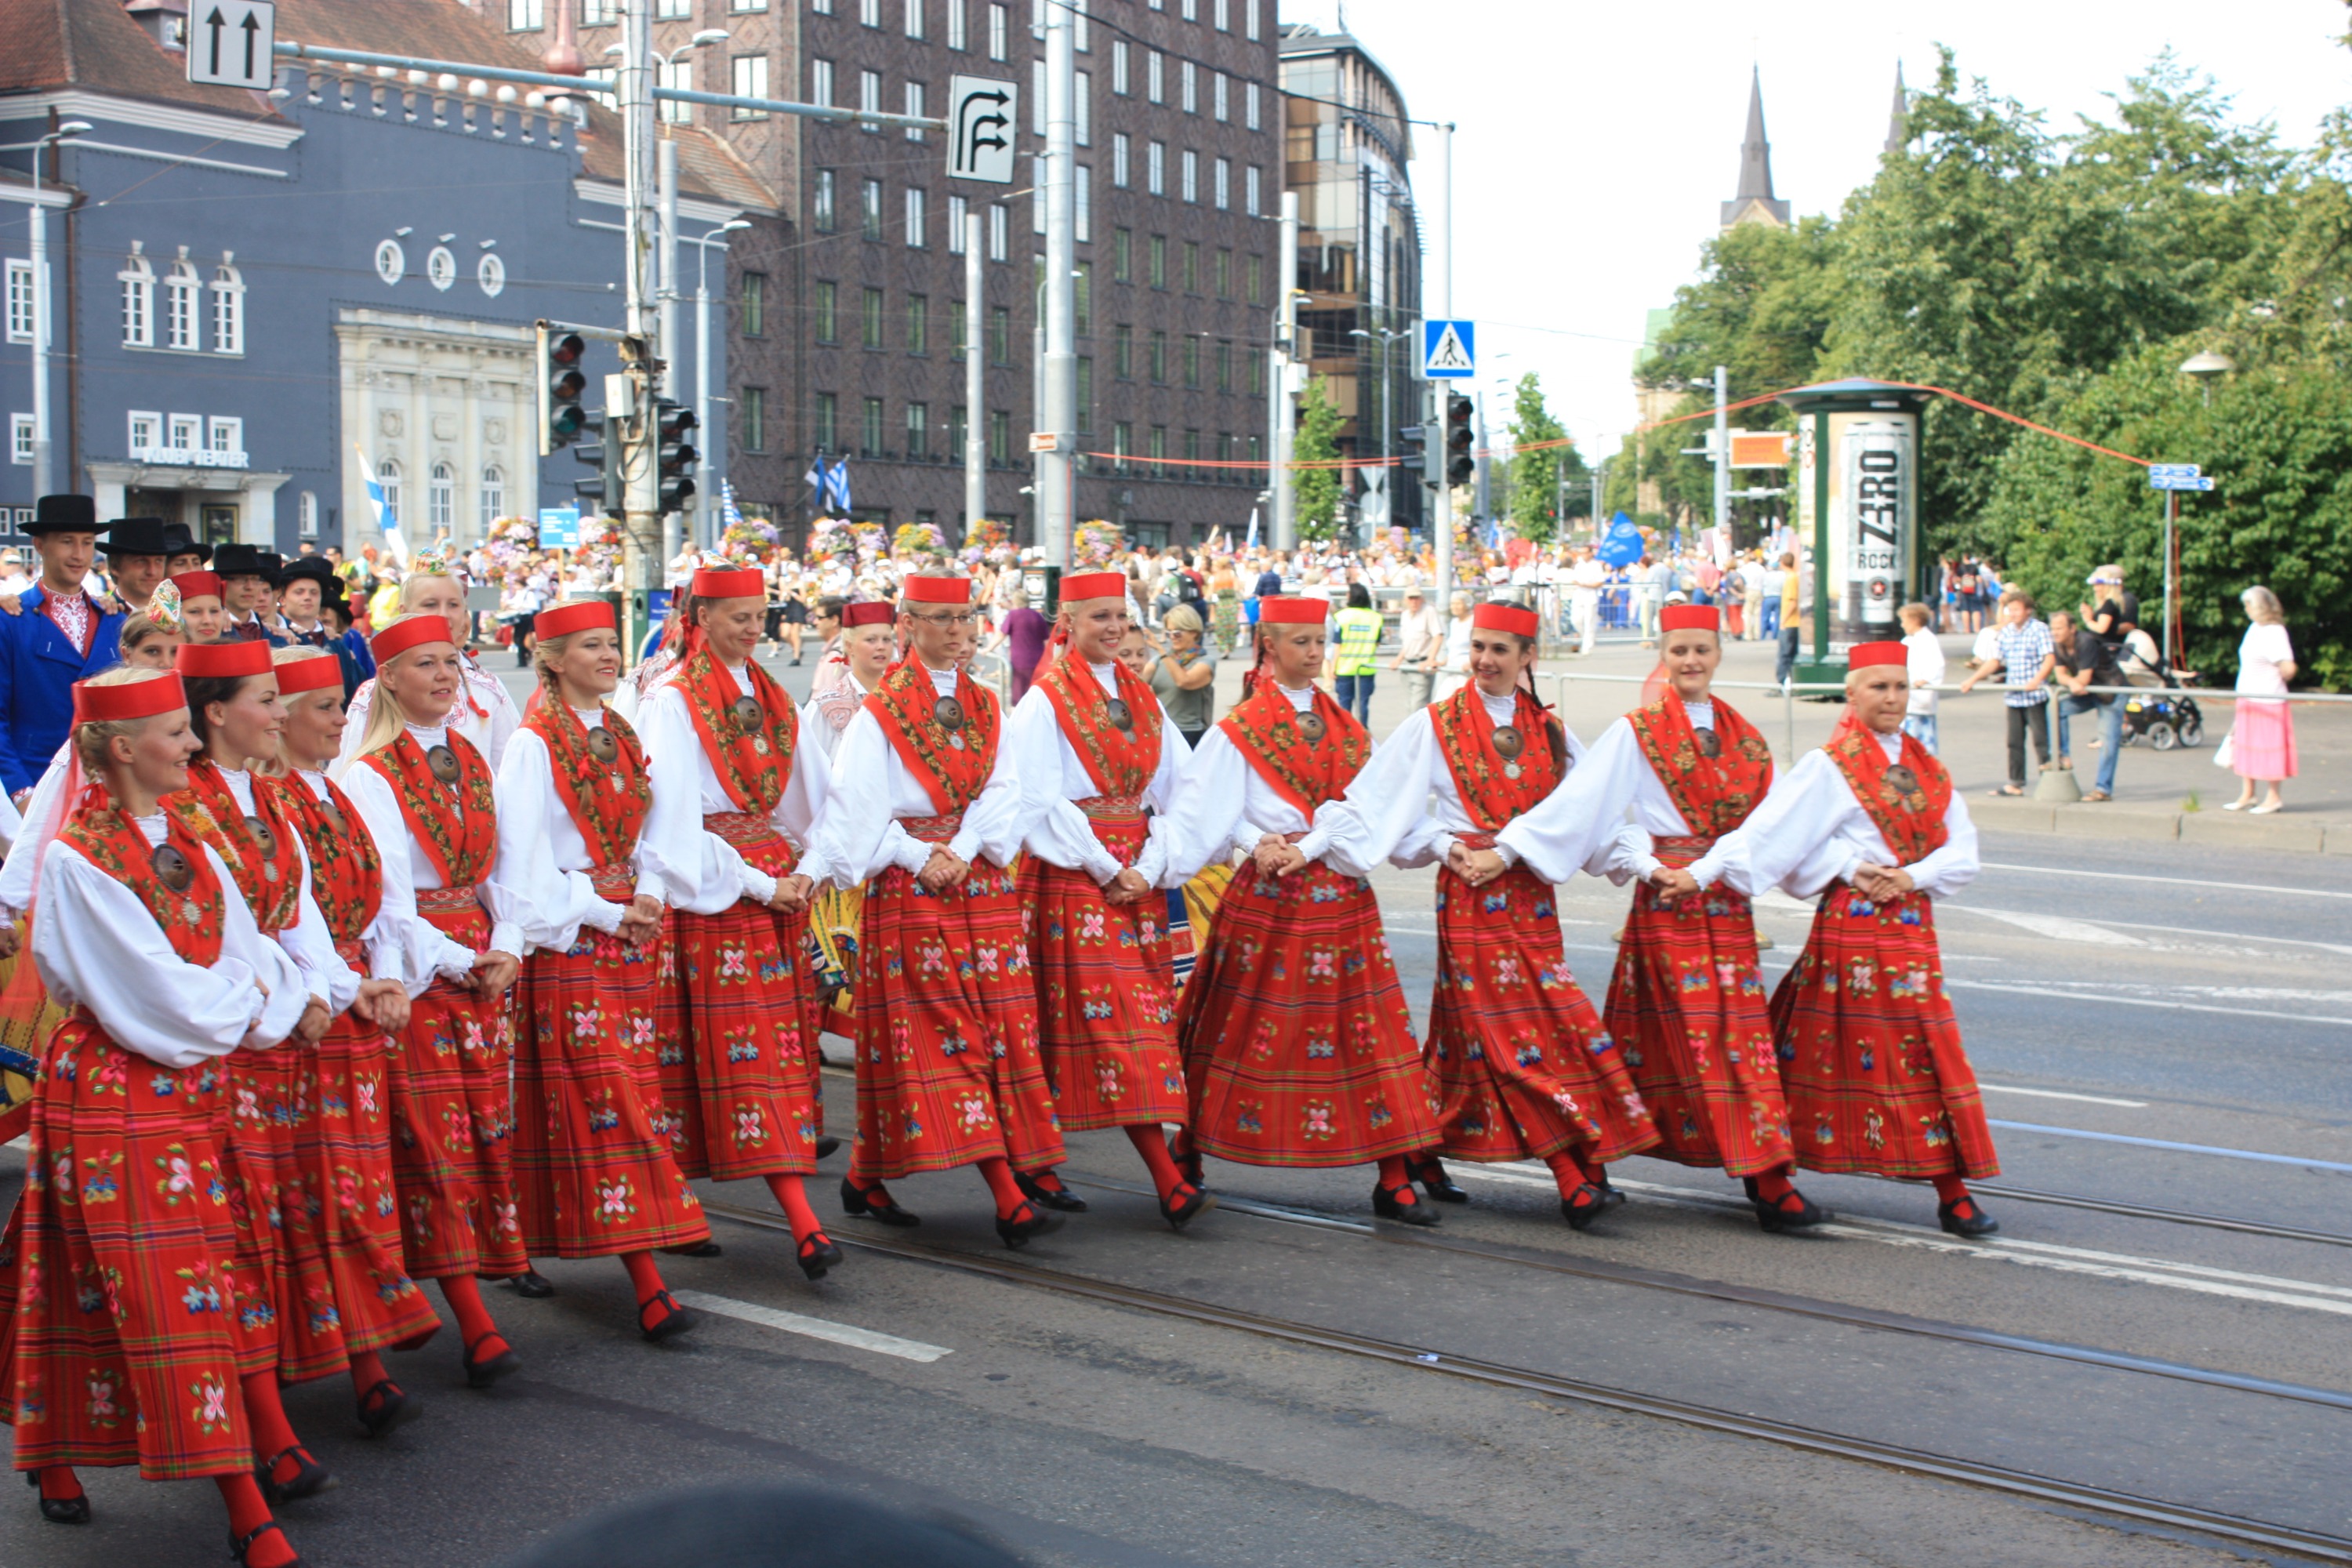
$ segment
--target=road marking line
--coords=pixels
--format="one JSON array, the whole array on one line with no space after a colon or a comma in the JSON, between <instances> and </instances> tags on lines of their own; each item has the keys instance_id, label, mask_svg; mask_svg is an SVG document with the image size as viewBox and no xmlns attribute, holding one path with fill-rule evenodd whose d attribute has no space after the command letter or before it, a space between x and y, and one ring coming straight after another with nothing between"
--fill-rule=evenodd
<instances>
[{"instance_id":1,"label":"road marking line","mask_svg":"<svg viewBox=\"0 0 2352 1568\"><path fill-rule=\"evenodd\" d=\"M951 1353L952 1350L841 1323L693 1290L675 1289L672 1296L685 1306L831 1342L919 1363L931 1363Z\"/></svg>"},{"instance_id":2,"label":"road marking line","mask_svg":"<svg viewBox=\"0 0 2352 1568\"><path fill-rule=\"evenodd\" d=\"M1989 1119L1989 1125L2008 1130L2123 1143L2171 1152L2180 1152L2304 1167L2352 1174L2352 1163L2269 1152L2241 1150L2077 1129L2070 1129Z\"/></svg>"},{"instance_id":3,"label":"road marking line","mask_svg":"<svg viewBox=\"0 0 2352 1568\"><path fill-rule=\"evenodd\" d=\"M2062 917L1992 909L1970 905L1947 905L1946 908L1963 910L2007 923L2047 938L2092 945L2142 947L2148 945L2143 939L2083 921Z\"/></svg>"},{"instance_id":4,"label":"road marking line","mask_svg":"<svg viewBox=\"0 0 2352 1568\"><path fill-rule=\"evenodd\" d=\"M1991 1084L1979 1081L1979 1088L1982 1090L2132 1109L2146 1109L2149 1103L2092 1095Z\"/></svg>"},{"instance_id":5,"label":"road marking line","mask_svg":"<svg viewBox=\"0 0 2352 1568\"><path fill-rule=\"evenodd\" d=\"M2011 1239L1969 1240L1891 1222L1847 1218L1813 1228L1820 1234L2004 1261L2021 1266L2165 1287L2192 1292L2352 1317L2352 1289L2206 1268L2201 1266ZM1686 1206L1745 1212L1751 1206L1744 1200L1660 1184L1622 1180L1620 1188ZM1536 1175L1508 1167L1455 1163L1447 1169L1457 1177L1558 1191L1549 1174Z\"/></svg>"},{"instance_id":6,"label":"road marking line","mask_svg":"<svg viewBox=\"0 0 2352 1568\"><path fill-rule=\"evenodd\" d=\"M2052 989L2046 986L1946 979L1947 989L1969 989L2029 995L2042 999L2056 999L2169 1010L2199 1011L2239 1017L2262 1017L2309 1024L2352 1026L2352 1017L2324 1015L2312 1015L2122 996L2108 994Z\"/></svg>"},{"instance_id":7,"label":"road marking line","mask_svg":"<svg viewBox=\"0 0 2352 1568\"><path fill-rule=\"evenodd\" d=\"M2051 866L1979 861L1981 868L2034 872L2065 876L2150 882L2175 886L2239 890L2260 893L2352 899L2352 892L2280 886L2210 881L2137 874L2116 873Z\"/></svg>"}]
</instances>

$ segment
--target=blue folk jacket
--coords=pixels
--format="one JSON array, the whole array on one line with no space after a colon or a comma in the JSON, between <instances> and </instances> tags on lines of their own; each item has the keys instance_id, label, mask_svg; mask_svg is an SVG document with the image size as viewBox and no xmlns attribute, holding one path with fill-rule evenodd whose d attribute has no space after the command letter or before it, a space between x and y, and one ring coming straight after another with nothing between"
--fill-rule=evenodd
<instances>
[{"instance_id":1,"label":"blue folk jacket","mask_svg":"<svg viewBox=\"0 0 2352 1568\"><path fill-rule=\"evenodd\" d=\"M86 658L73 646L41 607L47 595L37 584L22 595L19 616L0 616L0 786L11 795L32 787L66 739L71 726L72 684L119 663L121 613L103 615Z\"/></svg>"}]
</instances>

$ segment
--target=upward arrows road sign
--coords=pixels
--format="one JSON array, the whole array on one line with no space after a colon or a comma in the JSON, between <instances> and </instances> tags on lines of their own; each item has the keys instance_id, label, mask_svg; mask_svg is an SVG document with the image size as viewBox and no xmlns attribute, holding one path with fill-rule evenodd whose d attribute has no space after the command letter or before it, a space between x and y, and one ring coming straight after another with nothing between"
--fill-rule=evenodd
<instances>
[{"instance_id":1,"label":"upward arrows road sign","mask_svg":"<svg viewBox=\"0 0 2352 1568\"><path fill-rule=\"evenodd\" d=\"M186 20L186 79L189 82L267 90L274 80L275 6L267 0L193 0Z\"/></svg>"},{"instance_id":2,"label":"upward arrows road sign","mask_svg":"<svg viewBox=\"0 0 2352 1568\"><path fill-rule=\"evenodd\" d=\"M1471 321L1435 319L1423 321L1422 374L1424 379L1470 379L1475 375L1475 325Z\"/></svg>"}]
</instances>

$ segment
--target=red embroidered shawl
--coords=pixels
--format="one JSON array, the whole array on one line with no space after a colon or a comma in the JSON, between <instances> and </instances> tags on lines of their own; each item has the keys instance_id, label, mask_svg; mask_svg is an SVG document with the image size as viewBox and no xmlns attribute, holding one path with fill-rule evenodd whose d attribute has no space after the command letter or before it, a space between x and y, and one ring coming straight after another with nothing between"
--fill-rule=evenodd
<instances>
[{"instance_id":1,"label":"red embroidered shawl","mask_svg":"<svg viewBox=\"0 0 2352 1568\"><path fill-rule=\"evenodd\" d=\"M1106 693L1094 671L1083 658L1065 657L1035 678L1034 684L1045 692L1063 728L1100 795L1124 797L1138 796L1150 784L1160 764L1161 740L1160 707L1151 689L1122 663L1113 660L1116 692ZM1122 731L1109 718L1108 700L1113 695L1125 701L1133 723Z\"/></svg>"},{"instance_id":2,"label":"red embroidered shawl","mask_svg":"<svg viewBox=\"0 0 2352 1568\"><path fill-rule=\"evenodd\" d=\"M1769 743L1737 710L1719 700L1712 702L1719 754L1709 758L1702 749L1680 696L1669 689L1659 701L1628 714L1633 734L1653 771L1695 836L1716 838L1736 828L1763 799L1774 773Z\"/></svg>"},{"instance_id":3,"label":"red embroidered shawl","mask_svg":"<svg viewBox=\"0 0 2352 1568\"><path fill-rule=\"evenodd\" d=\"M797 741L798 713L782 688L754 661L746 661L749 694L759 701L763 720L756 728L739 724L733 706L744 694L729 670L698 641L673 679L685 700L715 777L739 810L765 817L773 812L788 782Z\"/></svg>"},{"instance_id":4,"label":"red embroidered shawl","mask_svg":"<svg viewBox=\"0 0 2352 1568\"><path fill-rule=\"evenodd\" d=\"M263 826L257 833L215 763L201 756L187 765L188 787L166 798L163 805L170 816L194 837L214 847L226 862L261 931L273 934L293 926L299 919L301 881L294 830L274 800L256 782L254 816Z\"/></svg>"},{"instance_id":5,"label":"red embroidered shawl","mask_svg":"<svg viewBox=\"0 0 2352 1568\"><path fill-rule=\"evenodd\" d=\"M946 816L963 809L982 792L992 772L1002 718L993 693L973 682L964 669L957 672L955 697L964 710L965 724L953 732L935 717L938 696L928 667L911 650L889 670L865 703L878 720L890 744L930 795L938 815Z\"/></svg>"},{"instance_id":6,"label":"red embroidered shawl","mask_svg":"<svg viewBox=\"0 0 2352 1568\"><path fill-rule=\"evenodd\" d=\"M325 780L326 798L318 797L300 778L288 777L257 778L257 792L269 796L284 818L300 837L310 858L312 895L334 940L340 944L356 943L380 910L383 889L382 858L370 830L337 784Z\"/></svg>"},{"instance_id":7,"label":"red embroidered shawl","mask_svg":"<svg viewBox=\"0 0 2352 1568\"><path fill-rule=\"evenodd\" d=\"M170 889L152 868L152 850L137 826L110 804L81 806L68 819L58 834L100 869L131 889L152 915L178 957L190 963L208 967L218 961L223 944L226 893L203 844L175 813L168 813L165 841L184 857L194 873L186 890Z\"/></svg>"},{"instance_id":8,"label":"red embroidered shawl","mask_svg":"<svg viewBox=\"0 0 2352 1568\"><path fill-rule=\"evenodd\" d=\"M1524 744L1516 757L1506 759L1494 744L1495 723L1475 682L1430 710L1438 744L1468 816L1482 832L1493 834L1549 796L1565 774L1551 747L1554 720L1524 688L1517 689L1513 724ZM1515 762L1518 771L1516 778L1507 771Z\"/></svg>"},{"instance_id":9,"label":"red embroidered shawl","mask_svg":"<svg viewBox=\"0 0 2352 1568\"><path fill-rule=\"evenodd\" d=\"M645 751L633 729L615 712L605 710L604 727L616 744L616 756L609 763L597 760L591 751L588 728L566 702L542 702L524 724L548 744L556 790L584 842L596 870L628 862L650 809L652 795ZM730 713L722 721L734 728Z\"/></svg>"},{"instance_id":10,"label":"red embroidered shawl","mask_svg":"<svg viewBox=\"0 0 2352 1568\"><path fill-rule=\"evenodd\" d=\"M1302 732L1290 700L1271 679L1256 680L1253 691L1217 722L1270 787L1310 819L1320 804L1343 795L1370 755L1370 741L1364 728L1319 687L1312 690L1313 710L1327 726L1322 740L1309 742Z\"/></svg>"},{"instance_id":11,"label":"red embroidered shawl","mask_svg":"<svg viewBox=\"0 0 2352 1568\"><path fill-rule=\"evenodd\" d=\"M1889 763L1875 733L1849 715L1823 748L1902 865L1912 865L1943 846L1949 837L1944 816L1952 796L1952 785L1948 770L1910 734L1902 736L1901 762L1917 779L1917 787L1905 793L1888 779Z\"/></svg>"},{"instance_id":12,"label":"red embroidered shawl","mask_svg":"<svg viewBox=\"0 0 2352 1568\"><path fill-rule=\"evenodd\" d=\"M406 824L446 887L455 889L477 886L488 878L497 855L497 830L492 775L479 752L453 727L446 731L446 743L459 761L460 775L455 785L444 785L431 772L425 749L404 727L393 743L362 758L392 784Z\"/></svg>"}]
</instances>

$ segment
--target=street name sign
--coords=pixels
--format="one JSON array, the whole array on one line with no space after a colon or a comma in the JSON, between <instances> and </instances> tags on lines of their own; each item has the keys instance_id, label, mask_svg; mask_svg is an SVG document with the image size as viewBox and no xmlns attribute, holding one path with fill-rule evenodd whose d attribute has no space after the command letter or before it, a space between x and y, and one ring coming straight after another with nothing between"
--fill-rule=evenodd
<instances>
[{"instance_id":1,"label":"street name sign","mask_svg":"<svg viewBox=\"0 0 2352 1568\"><path fill-rule=\"evenodd\" d=\"M951 76L948 119L948 173L949 176L1009 185L1015 177L1018 90L1016 83L960 74Z\"/></svg>"},{"instance_id":2,"label":"street name sign","mask_svg":"<svg viewBox=\"0 0 2352 1568\"><path fill-rule=\"evenodd\" d=\"M2147 468L2149 488L2164 490L2196 491L2212 491L2215 488L2214 479L2201 476L2200 465L2156 464Z\"/></svg>"},{"instance_id":3,"label":"street name sign","mask_svg":"<svg viewBox=\"0 0 2352 1568\"><path fill-rule=\"evenodd\" d=\"M186 79L191 83L268 90L274 81L275 5L267 0L195 0L187 15L185 47Z\"/></svg>"},{"instance_id":4,"label":"street name sign","mask_svg":"<svg viewBox=\"0 0 2352 1568\"><path fill-rule=\"evenodd\" d=\"M1422 375L1425 379L1471 379L1475 375L1475 323L1466 320L1425 320L1423 324Z\"/></svg>"}]
</instances>

